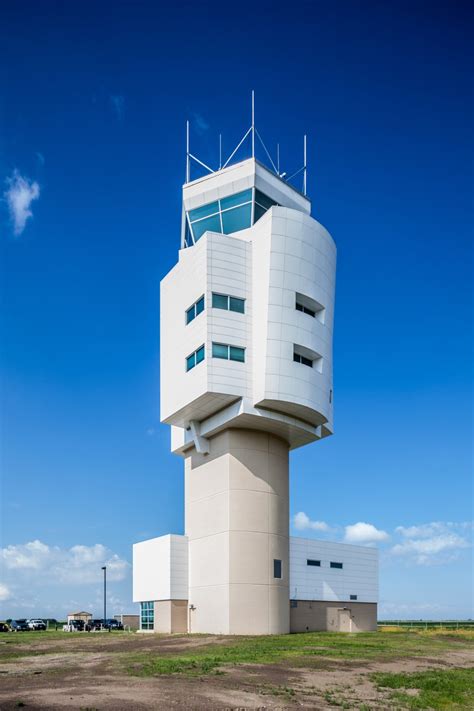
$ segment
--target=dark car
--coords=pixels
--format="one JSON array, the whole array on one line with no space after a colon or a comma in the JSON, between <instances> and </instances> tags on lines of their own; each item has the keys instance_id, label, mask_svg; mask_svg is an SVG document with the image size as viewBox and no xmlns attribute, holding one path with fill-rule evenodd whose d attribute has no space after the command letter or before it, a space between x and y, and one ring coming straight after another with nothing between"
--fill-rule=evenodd
<instances>
[{"instance_id":1,"label":"dark car","mask_svg":"<svg viewBox=\"0 0 474 711\"><path fill-rule=\"evenodd\" d=\"M105 629L116 630L124 630L123 625L122 623L115 619L106 619L103 625Z\"/></svg>"},{"instance_id":2,"label":"dark car","mask_svg":"<svg viewBox=\"0 0 474 711\"><path fill-rule=\"evenodd\" d=\"M0 633L5 632L10 632L10 628L8 624L5 622L0 622Z\"/></svg>"},{"instance_id":3,"label":"dark car","mask_svg":"<svg viewBox=\"0 0 474 711\"><path fill-rule=\"evenodd\" d=\"M101 619L91 619L87 624L86 629L93 631L101 630L103 626L103 620Z\"/></svg>"},{"instance_id":4,"label":"dark car","mask_svg":"<svg viewBox=\"0 0 474 711\"><path fill-rule=\"evenodd\" d=\"M26 619L21 619L17 620L12 620L10 624L11 630L14 632L18 632L29 631L29 627L27 622Z\"/></svg>"}]
</instances>

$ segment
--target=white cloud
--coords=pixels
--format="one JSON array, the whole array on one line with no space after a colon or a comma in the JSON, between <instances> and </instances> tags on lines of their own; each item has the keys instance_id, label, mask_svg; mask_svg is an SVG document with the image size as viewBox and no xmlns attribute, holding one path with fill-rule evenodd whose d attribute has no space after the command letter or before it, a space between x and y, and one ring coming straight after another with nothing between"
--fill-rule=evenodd
<instances>
[{"instance_id":1,"label":"white cloud","mask_svg":"<svg viewBox=\"0 0 474 711\"><path fill-rule=\"evenodd\" d=\"M10 599L12 595L10 590L6 584L0 583L0 601L2 602Z\"/></svg>"},{"instance_id":2,"label":"white cloud","mask_svg":"<svg viewBox=\"0 0 474 711\"><path fill-rule=\"evenodd\" d=\"M409 539L392 547L391 554L398 556L406 556L414 558L418 564L426 565L437 563L446 562L446 556L441 554L450 553L448 560L452 560L460 550L470 546L469 542L456 533L445 533L428 538Z\"/></svg>"},{"instance_id":3,"label":"white cloud","mask_svg":"<svg viewBox=\"0 0 474 711\"><path fill-rule=\"evenodd\" d=\"M461 522L457 523L451 522L442 522L441 521L424 524L405 527L403 526L399 526L394 530L405 538L426 538L448 532L454 529L466 529L472 527L472 522Z\"/></svg>"},{"instance_id":4,"label":"white cloud","mask_svg":"<svg viewBox=\"0 0 474 711\"><path fill-rule=\"evenodd\" d=\"M15 170L12 176L6 179L8 188L4 193L9 209L14 228L15 235L20 235L25 228L28 218L33 216L32 212L30 208L33 201L39 198L40 192L40 188L37 182L28 180Z\"/></svg>"},{"instance_id":5,"label":"white cloud","mask_svg":"<svg viewBox=\"0 0 474 711\"><path fill-rule=\"evenodd\" d=\"M390 537L388 533L382 530L378 529L373 525L365 522L358 522L351 525L347 525L345 528L345 535L344 540L346 543L359 544L363 544L387 541Z\"/></svg>"},{"instance_id":6,"label":"white cloud","mask_svg":"<svg viewBox=\"0 0 474 711\"><path fill-rule=\"evenodd\" d=\"M296 530L313 530L326 532L330 530L328 524L322 521L311 521L307 514L303 512L298 512L293 519L293 524Z\"/></svg>"},{"instance_id":7,"label":"white cloud","mask_svg":"<svg viewBox=\"0 0 474 711\"><path fill-rule=\"evenodd\" d=\"M55 546L49 546L37 540L24 544L10 545L0 550L0 560L6 570L15 571L17 575L25 576L34 572L36 581L40 580L47 581L55 580L60 583L88 584L100 581L102 575L101 566L107 565L108 580L117 581L123 580L126 576L130 567L129 563L113 553L102 544L96 544L92 546L76 545L68 549Z\"/></svg>"}]
</instances>

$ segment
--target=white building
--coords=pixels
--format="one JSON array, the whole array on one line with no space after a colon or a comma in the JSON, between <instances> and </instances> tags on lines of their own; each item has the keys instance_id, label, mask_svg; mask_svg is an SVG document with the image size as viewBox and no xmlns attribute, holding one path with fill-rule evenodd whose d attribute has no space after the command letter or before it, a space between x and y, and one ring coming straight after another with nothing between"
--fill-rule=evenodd
<instances>
[{"instance_id":1,"label":"white building","mask_svg":"<svg viewBox=\"0 0 474 711\"><path fill-rule=\"evenodd\" d=\"M282 178L252 158L186 183L183 188L183 233L178 262L161 283L161 420L171 425L171 449L185 459L185 536L166 536L134 545L134 600L142 604L142 629L240 634L286 633L293 629L373 629L376 621L376 553L369 549L295 539L289 540L289 451L333 433L332 347L336 257L336 247L328 231L311 216L311 201ZM320 565L304 564L304 555L319 555Z\"/></svg>"}]
</instances>

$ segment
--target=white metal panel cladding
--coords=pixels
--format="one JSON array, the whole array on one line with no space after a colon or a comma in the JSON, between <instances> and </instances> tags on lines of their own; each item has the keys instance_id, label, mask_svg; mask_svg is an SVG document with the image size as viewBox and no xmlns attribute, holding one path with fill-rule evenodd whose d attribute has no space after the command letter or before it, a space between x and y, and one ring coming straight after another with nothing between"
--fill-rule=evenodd
<instances>
[{"instance_id":1,"label":"white metal panel cladding","mask_svg":"<svg viewBox=\"0 0 474 711\"><path fill-rule=\"evenodd\" d=\"M188 599L188 542L186 536L169 534L163 536L147 540L133 545L133 598L134 602L176 599Z\"/></svg>"},{"instance_id":2,"label":"white metal panel cladding","mask_svg":"<svg viewBox=\"0 0 474 711\"><path fill-rule=\"evenodd\" d=\"M378 551L374 548L295 537L290 537L290 598L304 600L350 601L350 595L357 595L357 602L378 602ZM320 561L320 566L307 565L307 559ZM331 562L343 563L342 569L329 567Z\"/></svg>"}]
</instances>

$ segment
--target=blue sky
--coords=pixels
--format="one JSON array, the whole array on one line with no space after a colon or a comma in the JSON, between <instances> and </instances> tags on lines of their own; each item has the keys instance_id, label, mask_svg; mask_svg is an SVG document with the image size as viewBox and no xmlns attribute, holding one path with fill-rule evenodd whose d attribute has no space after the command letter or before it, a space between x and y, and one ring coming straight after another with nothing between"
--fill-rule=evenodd
<instances>
[{"instance_id":1,"label":"blue sky","mask_svg":"<svg viewBox=\"0 0 474 711\"><path fill-rule=\"evenodd\" d=\"M269 147L280 141L282 166L290 171L300 166L302 135L308 133L309 189L314 216L330 230L338 246L335 340L335 436L291 454L292 533L380 546L381 617L471 617L470 521L472 517L472 313L471 309L472 173L472 19L467 2L354 3L242 4L232 13L222 5L186 3L163 10L160 3L24 3L4 9L0 37L0 203L2 387L2 608L4 616L39 615L63 616L72 606L101 611L101 564L109 564L112 611L131 610L131 542L183 529L183 462L169 453L169 430L159 423L159 281L176 261L180 235L180 191L184 177L185 119L191 119L192 148L209 163L217 162L219 131L228 155L249 125L250 91L255 88L259 129Z\"/></svg>"}]
</instances>

